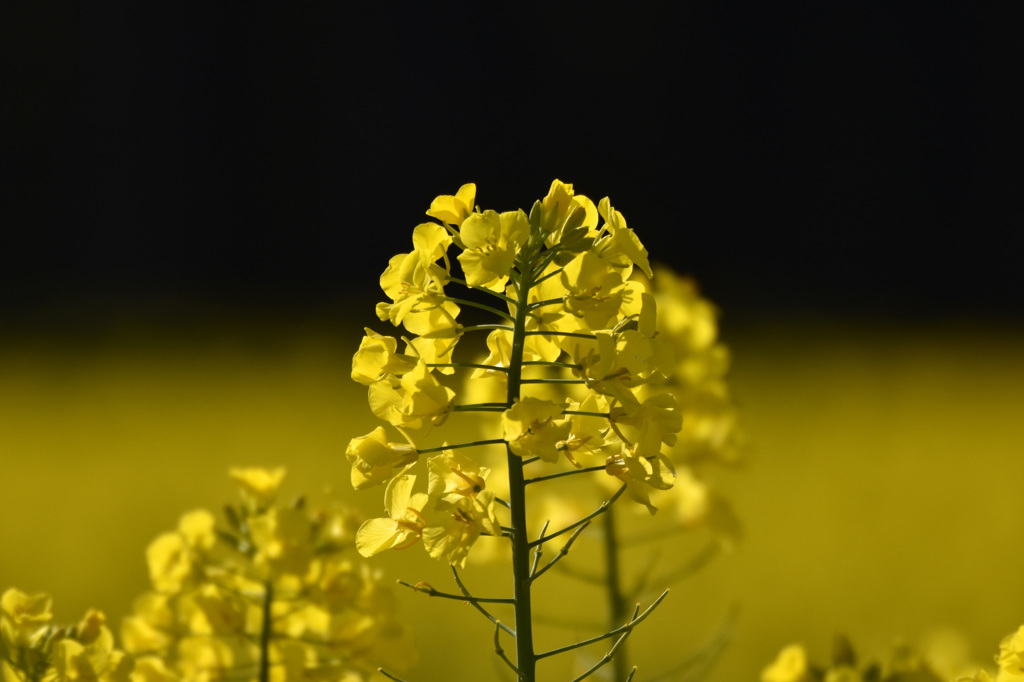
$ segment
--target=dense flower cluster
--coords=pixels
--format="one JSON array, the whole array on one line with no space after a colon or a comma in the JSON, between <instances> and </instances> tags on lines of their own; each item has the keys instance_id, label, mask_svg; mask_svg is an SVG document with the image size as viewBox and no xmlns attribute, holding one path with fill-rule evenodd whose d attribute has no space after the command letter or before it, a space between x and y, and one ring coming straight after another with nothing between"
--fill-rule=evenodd
<instances>
[{"instance_id":1,"label":"dense flower cluster","mask_svg":"<svg viewBox=\"0 0 1024 682\"><path fill-rule=\"evenodd\" d=\"M242 489L242 504L225 508L229 528L217 528L213 514L203 509L184 514L176 531L160 535L146 552L153 589L139 598L123 627L123 645L135 658L140 682L236 680L268 679L283 682L312 680L358 682L383 663L398 669L412 662L405 630L397 618L391 588L353 552L354 517L342 510L318 511L307 509L302 500L288 505L275 504L276 494L285 470L235 469L230 473Z\"/></svg>"},{"instance_id":2,"label":"dense flower cluster","mask_svg":"<svg viewBox=\"0 0 1024 682\"><path fill-rule=\"evenodd\" d=\"M113 634L107 626L104 614L96 610L89 610L77 625L61 627L52 623L52 599L46 594L29 595L14 588L7 590L0 598L0 679L30 682L69 682L73 680L90 680L98 682L128 682L141 679L132 675L133 659L115 647Z\"/></svg>"},{"instance_id":3,"label":"dense flower cluster","mask_svg":"<svg viewBox=\"0 0 1024 682\"><path fill-rule=\"evenodd\" d=\"M831 665L824 667L811 665L805 648L798 644L787 645L772 663L762 671L761 682L903 682L911 680L918 682L945 682L955 678L958 682L1024 682L1024 625L1003 639L995 659L998 669L994 675L983 669L970 676L964 676L957 671L971 665L965 660L942 660L950 645L940 646L938 655L924 655L907 646L897 647L883 666L877 663L860 665L849 641L843 637L836 638Z\"/></svg>"},{"instance_id":4,"label":"dense flower cluster","mask_svg":"<svg viewBox=\"0 0 1024 682\"><path fill-rule=\"evenodd\" d=\"M378 318L405 329L403 353L397 339L368 330L353 360L352 379L367 385L371 411L402 435L406 442L392 442L382 427L351 441L347 450L356 489L386 483L386 517L369 521L358 531L357 544L364 555L408 546L420 539L431 556L462 566L471 545L482 534L503 534L483 461L455 454L453 446L417 449L414 438L445 422L453 412L475 412L495 428L489 439L468 445L505 446L522 468L534 462L602 471L653 514L652 491L672 488L675 468L662 450L676 445L683 417L672 395L644 391L648 384L662 382L674 371L676 358L670 341L657 333L657 303L642 283L630 278L635 268L652 276L646 249L606 197L596 204L557 179L530 212L474 209L476 185L466 184L454 195L436 197L426 215L437 220L413 228L413 251L394 256L379 281L390 300L377 305ZM461 397L440 377L462 367L472 369L474 378L498 383L502 396L485 402L466 401L473 391L463 391ZM453 350L464 334L484 330L489 356L481 363L457 363ZM492 312L500 323L462 326L457 319L466 305ZM422 454L440 452L426 461L430 480L425 492L414 492L418 476L410 472ZM494 305L449 296L445 288L458 283L496 301ZM549 390L557 384L573 385L577 390L562 394Z\"/></svg>"}]
</instances>

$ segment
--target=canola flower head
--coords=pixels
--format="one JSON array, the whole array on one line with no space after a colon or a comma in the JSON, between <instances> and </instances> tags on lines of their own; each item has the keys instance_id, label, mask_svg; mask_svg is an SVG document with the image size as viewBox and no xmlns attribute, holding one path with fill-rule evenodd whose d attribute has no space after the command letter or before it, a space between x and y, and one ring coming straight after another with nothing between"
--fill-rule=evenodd
<instances>
[{"instance_id":1,"label":"canola flower head","mask_svg":"<svg viewBox=\"0 0 1024 682\"><path fill-rule=\"evenodd\" d=\"M403 669L414 660L407 630L398 618L394 600L379 571L372 570L356 555L351 513L343 508L313 509L301 501L287 505L276 502L277 484L256 504L244 494L242 504L225 508L226 527L203 509L184 515L176 531L159 536L149 551L153 589L136 600L132 614L122 622L122 641L134 661L132 682L161 682L189 680L258 680L261 669L271 680L368 680L379 665ZM87 616L78 630L83 633L101 632L98 637L78 638L83 650L69 645L63 652L66 669L87 670L84 663L98 660L98 644L107 641L101 619ZM247 483L264 480L265 469L232 469L232 479L238 480L240 471ZM118 656L110 654L108 668L113 670Z\"/></svg>"},{"instance_id":2,"label":"canola flower head","mask_svg":"<svg viewBox=\"0 0 1024 682\"><path fill-rule=\"evenodd\" d=\"M506 455L615 481L628 492L628 497L654 513L649 493L673 486L673 466L660 449L673 444L682 420L674 397L645 395L645 386L664 381L676 362L670 348L658 336L656 298L630 276L634 270L651 273L648 252L607 196L597 203L558 179L530 209L497 210L476 207L477 187L471 184L435 198L426 213L437 222L414 226L411 251L392 256L379 282L387 299L377 305L378 317L400 328L407 347L400 353L398 339L368 329L353 357L352 379L367 386L371 413L410 438L423 439L464 411L491 430L485 441L492 450L431 447L425 450L442 454L426 458L427 492L416 492L417 445L397 449L381 428L351 440L346 452L354 488L385 484L385 516L366 521L356 534L357 548L365 556L422 543L429 555L461 567L479 536L504 534L490 489L505 490L508 484L487 479L497 462L487 459L496 445L504 445ZM460 364L456 346L466 335L480 332L489 352L482 362ZM457 316L468 305L495 315L497 324L464 326ZM457 390L441 375L452 375L462 366L475 385L469 390ZM481 403L466 402L469 395L483 396L489 394ZM466 293L449 293L457 285Z\"/></svg>"}]
</instances>

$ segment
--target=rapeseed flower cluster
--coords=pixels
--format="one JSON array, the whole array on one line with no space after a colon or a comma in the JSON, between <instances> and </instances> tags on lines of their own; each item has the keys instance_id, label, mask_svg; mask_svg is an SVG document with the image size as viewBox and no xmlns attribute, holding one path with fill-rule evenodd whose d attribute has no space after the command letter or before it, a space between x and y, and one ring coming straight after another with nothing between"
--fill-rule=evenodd
<instances>
[{"instance_id":1,"label":"rapeseed flower cluster","mask_svg":"<svg viewBox=\"0 0 1024 682\"><path fill-rule=\"evenodd\" d=\"M102 612L91 609L77 625L59 626L52 623L52 600L45 594L29 595L11 588L0 599L0 679L12 682L213 682L217 680L273 682L364 682L382 663L399 670L412 664L414 657L406 628L396 614L393 590L355 552L354 535L359 519L343 509L310 510L301 499L287 506L275 502L285 469L235 469L230 473L242 490L242 504L226 507L227 528L219 528L211 512L199 509L183 515L176 531L162 534L151 543L146 554L153 589L136 600L133 612L123 623L119 648Z\"/></svg>"},{"instance_id":2,"label":"rapeseed flower cluster","mask_svg":"<svg viewBox=\"0 0 1024 682\"><path fill-rule=\"evenodd\" d=\"M382 427L351 441L347 450L356 489L386 483L386 518L367 522L356 537L361 551L368 556L387 549L405 547L422 538L430 555L462 566L470 545L482 534L502 535L493 496L487 489L487 467L446 447L418 449L414 437L444 423L453 412L499 413L496 437L472 445L505 446L520 468L536 462L577 467L598 463L606 476L618 480L630 497L654 512L649 493L673 486L673 467L661 449L676 444L683 416L671 396L645 395L642 388L652 382L664 382L676 361L670 342L657 334L656 298L630 277L635 268L652 275L646 249L607 198L596 204L558 180L530 212L474 210L475 185L465 185L454 195L437 197L426 214L437 220L413 228L413 251L393 257L380 282L390 301L377 304L378 317L406 330L404 352L398 352L398 339L368 329L353 360L352 379L367 385L371 410L403 436L405 442L391 442ZM462 367L473 370L473 378L494 378L504 389L500 400L467 404L440 377ZM457 363L453 351L461 338L472 331L487 331L488 357L480 363ZM527 386L564 383L579 385L577 396L558 399L528 394ZM498 324L464 326L457 321L462 307L468 305L490 311L500 319ZM412 493L417 477L411 469L427 451L442 453L427 460L430 481L426 492ZM460 284L494 299L500 308L446 294L450 284ZM550 377L554 369L570 374L570 378ZM441 484L444 477L472 485ZM452 261L461 265L461 279Z\"/></svg>"},{"instance_id":3,"label":"rapeseed flower cluster","mask_svg":"<svg viewBox=\"0 0 1024 682\"><path fill-rule=\"evenodd\" d=\"M671 340L658 333L657 301L644 284L632 278L634 270L653 276L646 248L607 197L595 203L558 179L531 209L500 212L476 208L476 185L466 184L453 195L437 196L426 213L435 220L414 227L411 251L394 256L379 281L389 300L377 304L378 319L404 329L401 353L396 339L368 329L353 359L352 378L367 386L370 410L402 437L398 441L381 428L351 441L347 449L355 488L385 484L385 517L369 520L357 531L356 544L365 557L421 542L429 555L460 568L481 535L509 538L515 589L517 664L511 665L522 679L533 679L529 587L547 569L529 565L528 553L553 538L573 531L573 537L624 494L653 514L652 492L671 489L676 480L674 466L663 450L675 446L684 423L677 400L670 394L646 388L667 381L677 363ZM600 507L563 527L528 538L525 487L575 474L594 474L614 484ZM472 413L490 432L475 442L423 447L419 442L457 413ZM499 395L476 401L477 389L455 391L446 375L466 369L471 379L497 383ZM455 348L468 333L486 333L487 357L480 362L456 361ZM468 306L494 315L494 324L463 324L458 316ZM466 299L449 294L451 284L466 288ZM415 470L425 454L428 483ZM490 470L506 472L500 481L489 481Z\"/></svg>"},{"instance_id":4,"label":"rapeseed flower cluster","mask_svg":"<svg viewBox=\"0 0 1024 682\"><path fill-rule=\"evenodd\" d=\"M131 682L137 679L132 673L134 662L125 652L115 647L114 638L103 613L96 610L89 610L77 625L59 626L53 623L51 598L45 594L30 595L11 587L0 598L0 679L28 682L69 682L75 680L87 680L99 682Z\"/></svg>"},{"instance_id":5,"label":"rapeseed flower cluster","mask_svg":"<svg viewBox=\"0 0 1024 682\"><path fill-rule=\"evenodd\" d=\"M958 671L964 668L978 669L965 660L951 659L949 650L953 648L948 640L933 648L934 652L923 654L906 645L897 646L884 663L872 662L865 665L859 661L849 640L841 636L836 639L831 664L827 666L817 666L810 663L806 649L801 644L792 644L784 647L774 662L764 669L761 676L761 682L949 682L1018 682L1024 680L1024 625L1003 639L998 653L994 658L997 668L994 674L983 668L973 675L965 676Z\"/></svg>"},{"instance_id":6,"label":"rapeseed flower cluster","mask_svg":"<svg viewBox=\"0 0 1024 682\"><path fill-rule=\"evenodd\" d=\"M212 513L202 509L183 515L176 530L158 536L146 552L153 589L136 600L132 614L124 623L122 638L145 682L180 680L272 680L283 682L314 680L364 681L382 662L400 670L413 662L407 631L397 616L391 587L354 552L353 534L358 520L345 510L310 510L301 498L290 504L276 503L277 491L285 470L233 469L230 473L241 488L242 503L224 508L228 527L218 528Z\"/></svg>"}]
</instances>

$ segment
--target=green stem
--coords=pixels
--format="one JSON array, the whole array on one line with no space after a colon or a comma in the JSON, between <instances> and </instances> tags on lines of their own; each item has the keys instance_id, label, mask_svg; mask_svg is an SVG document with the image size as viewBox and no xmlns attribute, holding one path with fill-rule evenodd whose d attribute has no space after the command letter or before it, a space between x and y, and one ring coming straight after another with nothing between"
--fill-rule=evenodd
<instances>
[{"instance_id":1,"label":"green stem","mask_svg":"<svg viewBox=\"0 0 1024 682\"><path fill-rule=\"evenodd\" d=\"M432 368L440 367L461 368L466 368L483 369L491 371L499 371L504 372L508 369L500 366L477 363L466 363L460 362L458 363L426 363L427 367Z\"/></svg>"},{"instance_id":2,"label":"green stem","mask_svg":"<svg viewBox=\"0 0 1024 682\"><path fill-rule=\"evenodd\" d=\"M603 465L579 469L574 469L557 473L526 479L525 484L540 482L562 477L599 471L603 471L607 468Z\"/></svg>"},{"instance_id":3,"label":"green stem","mask_svg":"<svg viewBox=\"0 0 1024 682\"><path fill-rule=\"evenodd\" d=\"M500 299L508 303L516 303L516 300L506 295L484 287L471 287L465 280L453 277L449 277L449 282L459 284L469 289L480 291Z\"/></svg>"},{"instance_id":4,"label":"green stem","mask_svg":"<svg viewBox=\"0 0 1024 682\"><path fill-rule=\"evenodd\" d=\"M446 296L446 300L462 305L477 308L494 314L510 321L514 321L512 317L509 313L487 305L464 299Z\"/></svg>"},{"instance_id":5,"label":"green stem","mask_svg":"<svg viewBox=\"0 0 1024 682\"><path fill-rule=\"evenodd\" d=\"M269 682L270 678L270 671L269 650L272 627L272 616L273 586L269 579L265 584L265 588L264 599L262 607L262 623L259 646L260 651L259 674L259 682Z\"/></svg>"},{"instance_id":6,"label":"green stem","mask_svg":"<svg viewBox=\"0 0 1024 682\"><path fill-rule=\"evenodd\" d=\"M514 604L517 658L516 665L519 682L535 682L536 657L533 645L530 558L530 545L527 533L525 487L522 458L514 454L508 444L506 448L508 466L510 523L513 530L511 538L515 606ZM518 292L519 299L514 307L516 312L507 385L507 405L510 409L520 396L523 358L526 333L525 329L528 312L528 301L532 273L528 263L522 270L522 276Z\"/></svg>"},{"instance_id":7,"label":"green stem","mask_svg":"<svg viewBox=\"0 0 1024 682\"><path fill-rule=\"evenodd\" d=\"M495 330L514 331L514 328L507 325L495 324L480 324L476 325L471 325L460 328L462 332L485 330Z\"/></svg>"},{"instance_id":8,"label":"green stem","mask_svg":"<svg viewBox=\"0 0 1024 682\"><path fill-rule=\"evenodd\" d=\"M417 454L421 455L468 447L481 446L497 444L503 444L507 441L503 439L494 439L492 440L483 440L464 443L453 444L417 450Z\"/></svg>"},{"instance_id":9,"label":"green stem","mask_svg":"<svg viewBox=\"0 0 1024 682\"><path fill-rule=\"evenodd\" d=\"M620 569L619 546L615 520L616 516L614 507L609 507L603 519L606 577L606 590L608 602L609 629L613 629L625 623L628 617L626 600L622 590ZM626 648L626 643L624 639L619 645L618 655L612 659L614 667L614 679L625 679L629 672L628 655Z\"/></svg>"},{"instance_id":10,"label":"green stem","mask_svg":"<svg viewBox=\"0 0 1024 682\"><path fill-rule=\"evenodd\" d=\"M591 339L595 339L598 337L594 334L558 331L556 330L537 330L524 332L527 335L550 336L559 336ZM500 328L506 328L499 325L493 325L493 327ZM470 329L470 327L466 327L465 329ZM482 327L483 325L477 326Z\"/></svg>"}]
</instances>

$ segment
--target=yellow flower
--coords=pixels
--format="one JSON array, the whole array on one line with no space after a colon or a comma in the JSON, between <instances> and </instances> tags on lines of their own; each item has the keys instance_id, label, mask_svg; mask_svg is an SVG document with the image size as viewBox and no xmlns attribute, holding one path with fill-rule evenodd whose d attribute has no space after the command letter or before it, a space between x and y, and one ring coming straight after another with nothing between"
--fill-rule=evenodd
<instances>
[{"instance_id":1,"label":"yellow flower","mask_svg":"<svg viewBox=\"0 0 1024 682\"><path fill-rule=\"evenodd\" d=\"M567 438L556 444L556 448L562 450L569 461L578 468L582 465L577 461L576 456L606 456L618 451L621 443L610 430L608 418L599 416L572 414L569 418L570 430ZM576 412L607 413L609 409L608 401L605 397L591 392L581 403L569 402L569 411Z\"/></svg>"},{"instance_id":2,"label":"yellow flower","mask_svg":"<svg viewBox=\"0 0 1024 682\"><path fill-rule=\"evenodd\" d=\"M806 651L802 645L790 645L783 649L776 660L762 671L761 682L804 682L809 679L809 672Z\"/></svg>"},{"instance_id":3,"label":"yellow flower","mask_svg":"<svg viewBox=\"0 0 1024 682\"><path fill-rule=\"evenodd\" d=\"M549 234L548 245L573 243L597 225L597 215L592 203L586 196L574 194L573 186L556 179L552 183L547 196L539 202L539 226L543 232Z\"/></svg>"},{"instance_id":4,"label":"yellow flower","mask_svg":"<svg viewBox=\"0 0 1024 682\"><path fill-rule=\"evenodd\" d=\"M203 509L183 515L177 532L161 534L147 548L147 561L151 579L155 588L163 592L173 592L182 588L183 584L196 579L203 567L196 552L211 548L216 540L213 530L214 522L212 515Z\"/></svg>"},{"instance_id":5,"label":"yellow flower","mask_svg":"<svg viewBox=\"0 0 1024 682\"><path fill-rule=\"evenodd\" d=\"M461 496L453 503L445 502L439 503L437 512L442 518L440 525L431 525L423 529L422 534L425 548L432 558L445 559L451 564L463 567L470 548L481 534L485 532L494 535L500 535L500 528L494 512L494 494L488 490L474 496Z\"/></svg>"},{"instance_id":6,"label":"yellow flower","mask_svg":"<svg viewBox=\"0 0 1024 682\"><path fill-rule=\"evenodd\" d=\"M257 550L252 562L263 578L269 575L275 578L287 574L302 576L307 572L315 550L312 542L314 538L308 515L303 509L294 507L284 508L275 507L249 520L252 540Z\"/></svg>"},{"instance_id":7,"label":"yellow flower","mask_svg":"<svg viewBox=\"0 0 1024 682\"><path fill-rule=\"evenodd\" d=\"M426 214L452 226L459 226L469 216L473 209L476 190L476 184L469 183L461 186L455 195L442 195L435 198Z\"/></svg>"},{"instance_id":8,"label":"yellow flower","mask_svg":"<svg viewBox=\"0 0 1024 682\"><path fill-rule=\"evenodd\" d=\"M826 674L824 682L863 682L863 677L859 672L850 666L842 665L829 670Z\"/></svg>"},{"instance_id":9,"label":"yellow flower","mask_svg":"<svg viewBox=\"0 0 1024 682\"><path fill-rule=\"evenodd\" d=\"M388 517L371 519L362 524L356 534L356 547L362 556L369 557L388 549L401 549L412 545L420 538L425 522L422 512L429 500L428 494L411 492L416 479L414 475L407 474L395 477L388 485L385 494L385 505Z\"/></svg>"},{"instance_id":10,"label":"yellow flower","mask_svg":"<svg viewBox=\"0 0 1024 682\"><path fill-rule=\"evenodd\" d=\"M461 497L474 497L486 488L486 478L490 472L488 468L477 465L473 460L452 450L443 450L442 454L428 459L429 475L428 494L431 498L443 500L447 502L455 502Z\"/></svg>"},{"instance_id":11,"label":"yellow flower","mask_svg":"<svg viewBox=\"0 0 1024 682\"><path fill-rule=\"evenodd\" d=\"M419 254L426 263L433 263L446 257L448 247L453 243L452 235L443 227L434 223L428 222L418 225L413 231L413 240L414 252Z\"/></svg>"},{"instance_id":12,"label":"yellow flower","mask_svg":"<svg viewBox=\"0 0 1024 682\"><path fill-rule=\"evenodd\" d=\"M501 291L507 281L520 247L525 244L529 236L530 227L525 213L521 210L499 213L490 210L470 215L463 223L460 232L464 250L458 257L463 269L467 284L471 287L483 287Z\"/></svg>"},{"instance_id":13,"label":"yellow flower","mask_svg":"<svg viewBox=\"0 0 1024 682\"><path fill-rule=\"evenodd\" d=\"M446 301L443 288L448 279L448 272L428 260L429 256L417 251L393 256L380 279L381 288L392 299L392 303L378 303L377 314L382 321L389 320L396 326L402 323L409 313L427 310L441 305Z\"/></svg>"},{"instance_id":14,"label":"yellow flower","mask_svg":"<svg viewBox=\"0 0 1024 682\"><path fill-rule=\"evenodd\" d=\"M163 659L153 655L139 657L135 659L135 665L132 676L133 682L180 682L180 677L170 670Z\"/></svg>"},{"instance_id":15,"label":"yellow flower","mask_svg":"<svg viewBox=\"0 0 1024 682\"><path fill-rule=\"evenodd\" d=\"M653 276L649 262L647 250L642 244L632 229L627 228L625 219L622 214L611 206L609 198L605 197L598 203L598 211L605 221L605 227L609 234L601 239L595 244L595 248L601 256L616 265L624 268L623 279L628 278L634 264L640 267L643 272L649 277Z\"/></svg>"},{"instance_id":16,"label":"yellow flower","mask_svg":"<svg viewBox=\"0 0 1024 682\"><path fill-rule=\"evenodd\" d=\"M383 427L377 427L367 435L354 438L348 443L345 456L352 465L351 480L353 487L358 490L380 484L391 478L396 469L400 469L416 461L418 453L412 445L388 442Z\"/></svg>"},{"instance_id":17,"label":"yellow flower","mask_svg":"<svg viewBox=\"0 0 1024 682\"><path fill-rule=\"evenodd\" d=\"M668 393L655 393L642 402L631 405L616 406L610 410L610 419L620 434L632 444L638 455L653 456L660 453L662 444L673 446L676 442L676 435L682 427L683 419L674 396Z\"/></svg>"},{"instance_id":18,"label":"yellow flower","mask_svg":"<svg viewBox=\"0 0 1024 682\"><path fill-rule=\"evenodd\" d=\"M89 680L106 679L127 681L133 662L118 651L115 655L113 635L102 623L105 619L101 612L93 611L85 619L90 630L87 637L81 637L77 640L68 638L62 639L58 644L54 662L58 681L69 680Z\"/></svg>"},{"instance_id":19,"label":"yellow flower","mask_svg":"<svg viewBox=\"0 0 1024 682\"><path fill-rule=\"evenodd\" d=\"M522 457L536 456L548 462L557 462L561 453L557 445L569 436L570 425L566 420L556 421L556 417L561 416L565 408L563 404L527 397L515 401L512 407L505 411L502 416L503 435L513 453Z\"/></svg>"},{"instance_id":20,"label":"yellow flower","mask_svg":"<svg viewBox=\"0 0 1024 682\"><path fill-rule=\"evenodd\" d=\"M401 378L398 390L385 381L376 382L369 387L368 398L371 409L376 416L396 426L407 426L414 429L420 428L426 420L437 427L445 421L453 406L454 391L442 385L430 372L425 363L419 362L416 367Z\"/></svg>"},{"instance_id":21,"label":"yellow flower","mask_svg":"<svg viewBox=\"0 0 1024 682\"><path fill-rule=\"evenodd\" d=\"M650 457L639 457L624 448L618 455L609 456L606 461L606 472L622 481L627 486L626 493L635 501L645 506L652 516L657 510L650 500L651 490L666 490L672 488L674 481L674 471L668 459L661 455Z\"/></svg>"},{"instance_id":22,"label":"yellow flower","mask_svg":"<svg viewBox=\"0 0 1024 682\"><path fill-rule=\"evenodd\" d=\"M5 644L18 647L30 646L40 633L44 632L52 619L52 600L50 596L42 593L30 595L11 587L0 598L0 636Z\"/></svg>"},{"instance_id":23,"label":"yellow flower","mask_svg":"<svg viewBox=\"0 0 1024 682\"><path fill-rule=\"evenodd\" d=\"M271 504L274 500L279 486L285 475L286 471L282 466L274 469L252 468L236 468L230 469L229 474L236 482L240 484L243 496L252 501L259 506L265 506Z\"/></svg>"},{"instance_id":24,"label":"yellow flower","mask_svg":"<svg viewBox=\"0 0 1024 682\"><path fill-rule=\"evenodd\" d=\"M587 251L577 256L565 266L560 276L561 282L567 293L564 300L565 310L578 317L583 318L587 329L594 330L605 329L618 318L627 287L624 283L621 273L612 270L608 263L594 252Z\"/></svg>"},{"instance_id":25,"label":"yellow flower","mask_svg":"<svg viewBox=\"0 0 1024 682\"><path fill-rule=\"evenodd\" d=\"M415 357L397 353L397 341L394 337L381 335L367 328L358 350L353 357L351 376L353 380L368 386L377 381L387 380L394 385L398 383L398 377L414 368L417 361Z\"/></svg>"},{"instance_id":26,"label":"yellow flower","mask_svg":"<svg viewBox=\"0 0 1024 682\"><path fill-rule=\"evenodd\" d=\"M1024 624L1018 630L1004 638L1000 645L1000 651L996 660L1001 672L1003 672L1013 675L1024 675Z\"/></svg>"}]
</instances>

